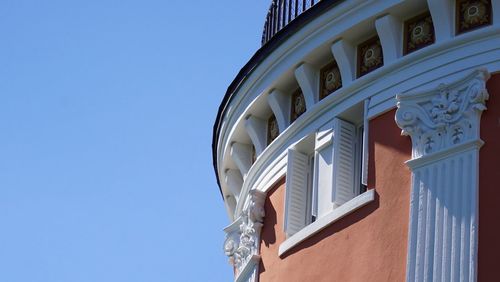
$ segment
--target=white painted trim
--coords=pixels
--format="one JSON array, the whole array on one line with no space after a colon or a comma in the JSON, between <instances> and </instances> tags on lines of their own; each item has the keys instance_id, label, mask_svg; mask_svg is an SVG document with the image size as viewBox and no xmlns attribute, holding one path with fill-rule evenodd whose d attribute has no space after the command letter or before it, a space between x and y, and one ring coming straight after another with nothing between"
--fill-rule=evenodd
<instances>
[{"instance_id":1,"label":"white painted trim","mask_svg":"<svg viewBox=\"0 0 500 282\"><path fill-rule=\"evenodd\" d=\"M454 9L455 1L445 0L427 0L428 5L433 22L434 28L435 30L436 42L443 42L449 40L453 37L454 33Z\"/></svg>"},{"instance_id":2,"label":"white painted trim","mask_svg":"<svg viewBox=\"0 0 500 282\"><path fill-rule=\"evenodd\" d=\"M493 25L495 25L499 26L500 24L500 0L493 0L491 1L492 5L492 11L493 21Z\"/></svg>"},{"instance_id":3,"label":"white painted trim","mask_svg":"<svg viewBox=\"0 0 500 282\"><path fill-rule=\"evenodd\" d=\"M285 94L277 89L275 89L269 93L268 98L268 103L272 110L276 118L278 125L280 133L284 131L288 126L290 122L290 114L289 116L290 109L290 105L291 101L290 96Z\"/></svg>"},{"instance_id":4,"label":"white painted trim","mask_svg":"<svg viewBox=\"0 0 500 282\"><path fill-rule=\"evenodd\" d=\"M395 61L401 57L402 53L402 30L403 24L399 19L391 15L387 15L383 17L376 20L375 23L376 29L381 42L383 53L384 65L387 65Z\"/></svg>"},{"instance_id":5,"label":"white painted trim","mask_svg":"<svg viewBox=\"0 0 500 282\"><path fill-rule=\"evenodd\" d=\"M285 240L279 247L279 251L278 254L280 257L292 248L307 239L316 234L328 226L334 223L349 214L366 205L375 200L375 189L370 189L364 193L350 200L339 207L333 210L329 213L324 216L319 218L315 221Z\"/></svg>"},{"instance_id":6,"label":"white painted trim","mask_svg":"<svg viewBox=\"0 0 500 282\"><path fill-rule=\"evenodd\" d=\"M252 256L248 262L235 279L235 282L257 282L258 280L258 269L261 257L258 255L252 255Z\"/></svg>"},{"instance_id":7,"label":"white painted trim","mask_svg":"<svg viewBox=\"0 0 500 282\"><path fill-rule=\"evenodd\" d=\"M251 145L239 143L236 142L231 145L231 149L230 154L233 160L240 171L243 178L244 179L245 179L248 172L248 171L252 165L252 147Z\"/></svg>"},{"instance_id":8,"label":"white painted trim","mask_svg":"<svg viewBox=\"0 0 500 282\"><path fill-rule=\"evenodd\" d=\"M249 116L245 122L245 127L250 138L251 139L256 151L256 155L260 155L266 147L267 130L267 125L265 121L255 116Z\"/></svg>"},{"instance_id":9,"label":"white painted trim","mask_svg":"<svg viewBox=\"0 0 500 282\"><path fill-rule=\"evenodd\" d=\"M303 62L295 71L295 76L298 83L302 91L306 104L306 108L307 110L311 109L315 105L318 100L319 86L319 71L315 69L310 65Z\"/></svg>"},{"instance_id":10,"label":"white painted trim","mask_svg":"<svg viewBox=\"0 0 500 282\"><path fill-rule=\"evenodd\" d=\"M366 186L368 185L368 173L369 151L369 124L368 113L370 101L370 99L366 99L364 102L364 114L363 123L362 152L361 161L362 165L361 172L361 184L362 184Z\"/></svg>"},{"instance_id":11,"label":"white painted trim","mask_svg":"<svg viewBox=\"0 0 500 282\"><path fill-rule=\"evenodd\" d=\"M226 174L225 181L228 186L230 191L233 195L235 197L236 201L239 201L239 197L241 192L241 188L243 183L243 178L239 170L234 169L230 169L226 171Z\"/></svg>"},{"instance_id":12,"label":"white painted trim","mask_svg":"<svg viewBox=\"0 0 500 282\"><path fill-rule=\"evenodd\" d=\"M356 51L354 46L350 43L343 39L340 39L332 44L331 51L339 67L341 74L342 83L344 87L352 83L355 78L356 74L356 70L355 63L356 62L355 55Z\"/></svg>"}]
</instances>

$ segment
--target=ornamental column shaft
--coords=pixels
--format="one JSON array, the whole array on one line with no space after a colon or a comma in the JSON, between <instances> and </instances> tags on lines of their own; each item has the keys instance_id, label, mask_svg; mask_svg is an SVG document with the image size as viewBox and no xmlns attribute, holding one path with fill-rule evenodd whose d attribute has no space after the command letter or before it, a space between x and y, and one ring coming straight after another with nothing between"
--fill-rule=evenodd
<instances>
[{"instance_id":1,"label":"ornamental column shaft","mask_svg":"<svg viewBox=\"0 0 500 282\"><path fill-rule=\"evenodd\" d=\"M485 84L490 74L485 70L477 70L464 79L449 85L441 85L436 89L427 92L402 94L397 95L397 104L396 121L403 135L410 135L412 142L412 159L407 162L412 172L412 178L407 266L407 281L477 281L478 219L479 150L483 143L479 135L481 113L486 109L485 105L488 95Z\"/></svg>"}]
</instances>

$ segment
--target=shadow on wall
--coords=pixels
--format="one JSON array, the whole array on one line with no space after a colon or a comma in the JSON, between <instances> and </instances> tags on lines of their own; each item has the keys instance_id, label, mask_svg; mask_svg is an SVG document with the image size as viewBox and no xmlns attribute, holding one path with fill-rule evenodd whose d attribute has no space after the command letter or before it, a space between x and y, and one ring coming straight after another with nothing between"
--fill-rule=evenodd
<instances>
[{"instance_id":1,"label":"shadow on wall","mask_svg":"<svg viewBox=\"0 0 500 282\"><path fill-rule=\"evenodd\" d=\"M500 227L500 211L497 206L500 200L500 191L498 183L498 177L500 158L500 73L493 74L487 83L488 92L490 97L486 104L487 110L483 112L481 119L481 127L480 132L481 138L485 143L480 151L479 176L479 223L478 236L479 240L478 253L478 281L498 281L498 261L500 261Z\"/></svg>"},{"instance_id":2,"label":"shadow on wall","mask_svg":"<svg viewBox=\"0 0 500 282\"><path fill-rule=\"evenodd\" d=\"M344 217L328 226L316 234L291 249L284 254L281 258L284 259L289 256L304 249L306 249L315 245L324 239L327 238L360 221L372 213L379 208L379 194L375 190L375 200L367 205Z\"/></svg>"}]
</instances>

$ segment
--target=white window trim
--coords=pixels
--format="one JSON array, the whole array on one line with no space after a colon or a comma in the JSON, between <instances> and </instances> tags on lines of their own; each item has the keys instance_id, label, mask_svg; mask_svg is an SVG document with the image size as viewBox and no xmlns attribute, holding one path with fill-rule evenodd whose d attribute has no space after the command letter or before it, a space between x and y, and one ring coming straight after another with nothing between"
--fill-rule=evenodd
<instances>
[{"instance_id":1,"label":"white window trim","mask_svg":"<svg viewBox=\"0 0 500 282\"><path fill-rule=\"evenodd\" d=\"M300 243L337 221L349 214L366 205L375 200L375 189L370 189L365 192L353 198L327 214L319 218L314 222L308 225L293 235L287 238L284 242L280 244L278 254L280 257L289 250Z\"/></svg>"}]
</instances>

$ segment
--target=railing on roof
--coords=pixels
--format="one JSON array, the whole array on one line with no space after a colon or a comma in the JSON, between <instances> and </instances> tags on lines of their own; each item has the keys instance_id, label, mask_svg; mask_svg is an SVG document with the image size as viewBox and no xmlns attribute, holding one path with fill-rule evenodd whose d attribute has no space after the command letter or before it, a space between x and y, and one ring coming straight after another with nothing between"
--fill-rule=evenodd
<instances>
[{"instance_id":1,"label":"railing on roof","mask_svg":"<svg viewBox=\"0 0 500 282\"><path fill-rule=\"evenodd\" d=\"M262 38L262 46L268 41L279 31L296 18L301 14L319 2L321 0L273 0L268 12L264 26Z\"/></svg>"}]
</instances>

